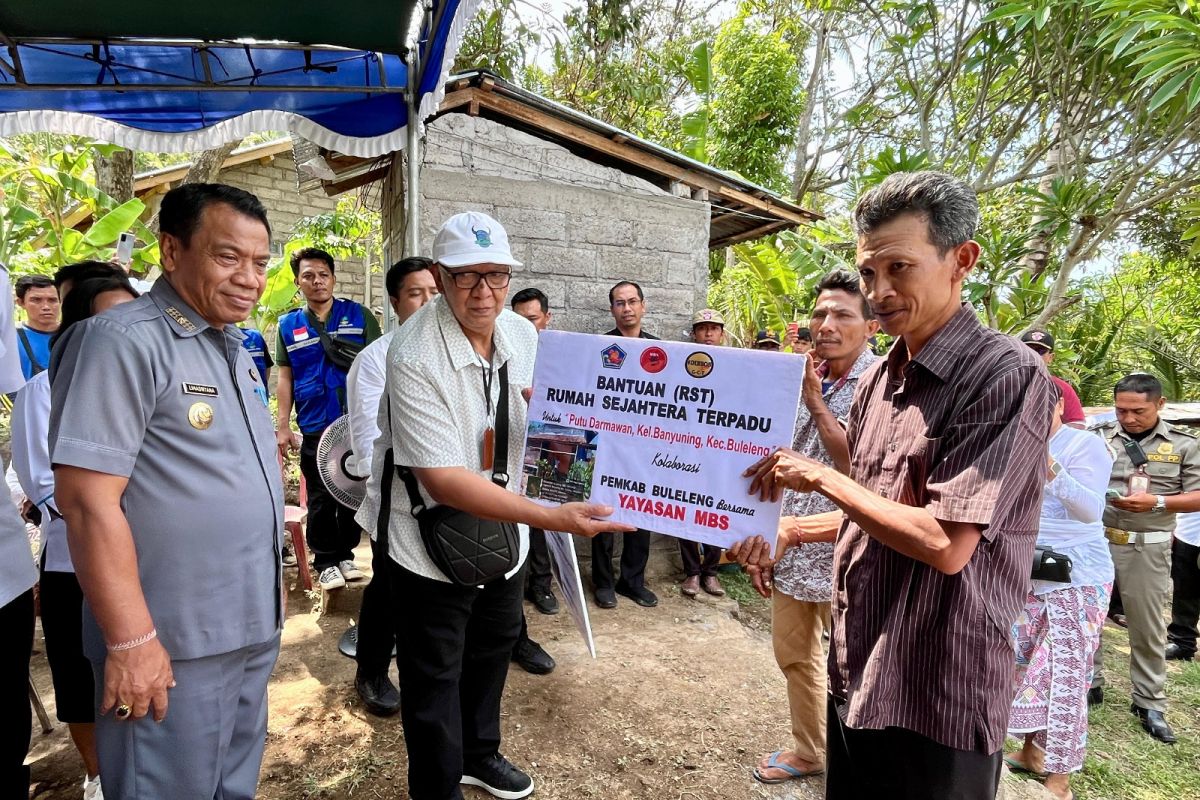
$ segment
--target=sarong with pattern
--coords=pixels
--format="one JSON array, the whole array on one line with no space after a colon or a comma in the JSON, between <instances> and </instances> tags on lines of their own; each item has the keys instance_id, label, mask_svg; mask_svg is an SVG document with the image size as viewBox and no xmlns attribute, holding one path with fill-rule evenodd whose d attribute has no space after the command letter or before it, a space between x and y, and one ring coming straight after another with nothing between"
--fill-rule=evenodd
<instances>
[{"instance_id":1,"label":"sarong with pattern","mask_svg":"<svg viewBox=\"0 0 1200 800\"><path fill-rule=\"evenodd\" d=\"M1029 594L1025 606L1014 626L1017 654L1017 686L1008 731L1015 735L1035 734L1034 744L1045 752L1045 771L1054 774L1066 774L1082 770L1087 738L1087 693L1091 684L1092 662L1108 606L1111 584L1099 586L1067 587L1040 595Z\"/></svg>"}]
</instances>

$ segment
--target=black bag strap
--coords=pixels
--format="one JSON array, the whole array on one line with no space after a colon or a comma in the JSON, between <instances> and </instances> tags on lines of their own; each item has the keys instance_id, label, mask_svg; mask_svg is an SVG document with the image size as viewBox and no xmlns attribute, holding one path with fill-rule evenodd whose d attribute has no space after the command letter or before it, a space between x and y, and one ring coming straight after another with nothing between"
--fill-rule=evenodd
<instances>
[{"instance_id":1,"label":"black bag strap","mask_svg":"<svg viewBox=\"0 0 1200 800\"><path fill-rule=\"evenodd\" d=\"M500 393L497 408L492 481L502 488L506 488L510 478L508 471L509 424L508 381L507 362L500 368Z\"/></svg>"},{"instance_id":2,"label":"black bag strap","mask_svg":"<svg viewBox=\"0 0 1200 800\"><path fill-rule=\"evenodd\" d=\"M27 335L25 327L20 327L15 330L22 345L23 350L32 366L32 375L36 375L46 370L45 367L39 362L34 354L31 343Z\"/></svg>"},{"instance_id":3,"label":"black bag strap","mask_svg":"<svg viewBox=\"0 0 1200 800\"><path fill-rule=\"evenodd\" d=\"M384 461L384 469L382 475L380 504L376 528L376 535L384 556L388 556L389 540L390 540L389 529L391 507L390 502L394 468L393 449L389 447L385 452ZM389 428L390 426L390 400L388 400L389 408Z\"/></svg>"},{"instance_id":4,"label":"black bag strap","mask_svg":"<svg viewBox=\"0 0 1200 800\"><path fill-rule=\"evenodd\" d=\"M508 453L509 406L508 399L508 366L507 362L500 368L500 394L498 402L495 433L496 441L493 458L492 482L505 489L511 477L507 474ZM409 498L412 517L417 518L425 509L425 503L420 494L416 479L409 467L399 466L394 469L404 483ZM392 452L389 447L385 461L385 485L390 493L390 474L392 467ZM389 402L389 426L390 424L390 400Z\"/></svg>"},{"instance_id":5,"label":"black bag strap","mask_svg":"<svg viewBox=\"0 0 1200 800\"><path fill-rule=\"evenodd\" d=\"M320 343L327 359L335 366L341 368L342 355L337 350L332 337L328 334L326 325L320 321L310 309L305 308L304 313L310 324L317 330ZM341 412L344 414L348 412L346 392L344 386L335 389ZM348 366L344 368L348 371Z\"/></svg>"}]
</instances>

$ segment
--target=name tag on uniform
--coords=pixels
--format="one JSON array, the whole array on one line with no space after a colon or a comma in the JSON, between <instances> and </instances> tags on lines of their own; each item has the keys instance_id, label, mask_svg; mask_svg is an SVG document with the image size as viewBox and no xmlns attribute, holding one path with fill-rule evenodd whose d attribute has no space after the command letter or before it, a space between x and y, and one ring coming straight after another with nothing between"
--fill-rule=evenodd
<instances>
[{"instance_id":1,"label":"name tag on uniform","mask_svg":"<svg viewBox=\"0 0 1200 800\"><path fill-rule=\"evenodd\" d=\"M303 341L309 338L309 333L307 328L302 327L293 330L293 337L295 341Z\"/></svg>"},{"instance_id":2,"label":"name tag on uniform","mask_svg":"<svg viewBox=\"0 0 1200 800\"><path fill-rule=\"evenodd\" d=\"M187 394L211 397L216 397L219 393L217 387L208 385L186 382L182 383L183 393Z\"/></svg>"},{"instance_id":3,"label":"name tag on uniform","mask_svg":"<svg viewBox=\"0 0 1200 800\"><path fill-rule=\"evenodd\" d=\"M1181 463L1181 454L1172 454L1164 455L1156 453L1146 454L1147 459L1152 462L1175 463Z\"/></svg>"}]
</instances>

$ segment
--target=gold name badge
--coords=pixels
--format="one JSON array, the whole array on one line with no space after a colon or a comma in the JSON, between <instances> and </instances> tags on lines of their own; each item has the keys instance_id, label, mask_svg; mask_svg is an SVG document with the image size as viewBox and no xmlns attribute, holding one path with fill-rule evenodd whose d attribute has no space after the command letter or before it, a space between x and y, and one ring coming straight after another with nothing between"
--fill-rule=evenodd
<instances>
[{"instance_id":1,"label":"gold name badge","mask_svg":"<svg viewBox=\"0 0 1200 800\"><path fill-rule=\"evenodd\" d=\"M188 420L192 427L198 430L207 430L211 425L214 418L214 413L212 407L206 403L202 402L197 402L190 407L188 413Z\"/></svg>"}]
</instances>

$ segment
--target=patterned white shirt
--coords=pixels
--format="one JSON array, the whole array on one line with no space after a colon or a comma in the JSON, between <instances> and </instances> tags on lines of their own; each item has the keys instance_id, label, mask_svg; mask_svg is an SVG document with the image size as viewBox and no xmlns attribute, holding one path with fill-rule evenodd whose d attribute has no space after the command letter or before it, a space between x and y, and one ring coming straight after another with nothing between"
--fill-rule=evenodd
<instances>
[{"instance_id":1,"label":"patterned white shirt","mask_svg":"<svg viewBox=\"0 0 1200 800\"><path fill-rule=\"evenodd\" d=\"M833 559L834 547L832 542L816 542L797 545L787 550L774 569L775 589L798 600L809 602L830 602L832 595ZM843 422L848 416L859 377L878 359L868 347L860 355L842 381L836 382L823 393L824 400L836 419ZM833 463L820 438L817 426L801 398L798 409L792 449L830 467ZM820 493L802 493L785 490L781 515L801 517L837 510L837 505Z\"/></svg>"},{"instance_id":2,"label":"patterned white shirt","mask_svg":"<svg viewBox=\"0 0 1200 800\"><path fill-rule=\"evenodd\" d=\"M508 457L509 491L519 491L528 408L521 391L531 386L538 334L531 323L506 308L496 320L490 385L491 407L484 399L485 369L442 295L418 310L397 333L388 350L387 394L391 404L391 439L396 464L419 468L465 467L490 480L491 472L482 469L482 441L486 427L493 425L500 389L500 366L508 363L509 448ZM447 581L426 552L402 481L395 477L392 482L388 556L405 569L429 579ZM517 573L528 552L528 528L520 524L520 547L518 565L507 577ZM372 484L378 486L382 475L383 458L377 447L372 466ZM420 492L428 506L436 505L422 486ZM381 429L386 432L385 408L380 417Z\"/></svg>"}]
</instances>

